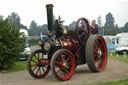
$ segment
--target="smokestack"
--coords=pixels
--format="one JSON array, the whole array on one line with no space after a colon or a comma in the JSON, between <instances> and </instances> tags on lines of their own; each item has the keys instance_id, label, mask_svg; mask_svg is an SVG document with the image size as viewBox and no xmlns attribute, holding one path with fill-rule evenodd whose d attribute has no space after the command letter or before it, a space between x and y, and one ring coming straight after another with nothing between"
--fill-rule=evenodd
<instances>
[{"instance_id":1,"label":"smokestack","mask_svg":"<svg viewBox=\"0 0 128 85\"><path fill-rule=\"evenodd\" d=\"M50 32L53 31L53 4L48 4L46 5L47 11L47 19L48 25L48 29Z\"/></svg>"}]
</instances>

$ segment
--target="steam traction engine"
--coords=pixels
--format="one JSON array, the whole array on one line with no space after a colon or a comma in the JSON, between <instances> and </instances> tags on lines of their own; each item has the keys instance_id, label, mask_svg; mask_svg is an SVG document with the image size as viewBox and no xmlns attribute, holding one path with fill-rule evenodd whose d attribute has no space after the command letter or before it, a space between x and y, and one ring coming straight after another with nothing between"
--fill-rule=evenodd
<instances>
[{"instance_id":1,"label":"steam traction engine","mask_svg":"<svg viewBox=\"0 0 128 85\"><path fill-rule=\"evenodd\" d=\"M89 68L92 72L100 72L104 70L106 66L107 62L107 49L106 44L102 36L96 35L92 35L94 34L90 31L90 27L88 22L87 19L83 18L78 19L76 26L74 30L70 30L67 28L63 26L63 21L60 20L60 16L57 20L54 20L53 15L53 5L51 4L47 4L49 5L46 5L47 10L48 28L49 31L45 34L41 34L41 41L40 43L41 49L35 50L29 57L27 62L28 70L28 71L32 77L39 79L40 78L44 78L49 72L51 69L52 74L56 79L61 80L67 80L71 78L74 72L77 65L87 64Z\"/></svg>"}]
</instances>

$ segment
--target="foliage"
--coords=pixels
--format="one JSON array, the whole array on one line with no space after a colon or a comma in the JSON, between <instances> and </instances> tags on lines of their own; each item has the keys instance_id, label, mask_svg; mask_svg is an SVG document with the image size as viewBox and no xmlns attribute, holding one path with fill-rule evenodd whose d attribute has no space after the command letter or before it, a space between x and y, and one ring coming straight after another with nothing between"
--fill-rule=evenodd
<instances>
[{"instance_id":1,"label":"foliage","mask_svg":"<svg viewBox=\"0 0 128 85\"><path fill-rule=\"evenodd\" d=\"M0 70L5 69L11 67L14 63L15 60L19 57L21 52L23 52L25 45L24 40L25 42L25 37L21 37L22 33L19 32L19 29L14 26L12 26L9 24L7 19L5 20L0 19Z\"/></svg>"},{"instance_id":2,"label":"foliage","mask_svg":"<svg viewBox=\"0 0 128 85\"><path fill-rule=\"evenodd\" d=\"M17 13L13 12L12 12L10 16L8 18L8 22L12 25L14 25L19 28L21 27L20 17Z\"/></svg>"},{"instance_id":3,"label":"foliage","mask_svg":"<svg viewBox=\"0 0 128 85\"><path fill-rule=\"evenodd\" d=\"M4 16L0 15L0 19L3 19L3 17Z\"/></svg>"},{"instance_id":4,"label":"foliage","mask_svg":"<svg viewBox=\"0 0 128 85\"><path fill-rule=\"evenodd\" d=\"M2 71L0 73L4 73L13 72L24 70L28 67L26 66L27 64L26 65L27 61L17 61L16 60L15 65L12 66L12 67Z\"/></svg>"},{"instance_id":5,"label":"foliage","mask_svg":"<svg viewBox=\"0 0 128 85\"><path fill-rule=\"evenodd\" d=\"M21 20L19 15L17 13L13 12L12 12L10 16L8 16L8 22L12 25L14 25L18 28L20 28L28 30L27 27L22 24L21 24L20 20Z\"/></svg>"},{"instance_id":6,"label":"foliage","mask_svg":"<svg viewBox=\"0 0 128 85\"><path fill-rule=\"evenodd\" d=\"M124 32L128 32L128 22L126 23L125 24L123 30Z\"/></svg>"},{"instance_id":7,"label":"foliage","mask_svg":"<svg viewBox=\"0 0 128 85\"><path fill-rule=\"evenodd\" d=\"M69 27L71 30L75 29L76 23L76 21L73 21L70 25L69 23Z\"/></svg>"},{"instance_id":8,"label":"foliage","mask_svg":"<svg viewBox=\"0 0 128 85\"><path fill-rule=\"evenodd\" d=\"M28 32L30 36L39 36L41 31L42 32L44 33L48 31L47 26L46 24L40 26L39 27L35 21L32 21L29 28Z\"/></svg>"},{"instance_id":9,"label":"foliage","mask_svg":"<svg viewBox=\"0 0 128 85\"><path fill-rule=\"evenodd\" d=\"M117 34L121 32L121 30L119 29L104 29L104 35L111 35L115 36ZM102 32L102 28L103 29L102 27L100 32Z\"/></svg>"},{"instance_id":10,"label":"foliage","mask_svg":"<svg viewBox=\"0 0 128 85\"><path fill-rule=\"evenodd\" d=\"M114 29L114 25L115 19L112 14L112 13L109 12L106 16L106 20L104 28L105 27L107 29Z\"/></svg>"},{"instance_id":11,"label":"foliage","mask_svg":"<svg viewBox=\"0 0 128 85\"><path fill-rule=\"evenodd\" d=\"M99 28L103 27L102 26L102 19L101 14L97 19L97 23Z\"/></svg>"}]
</instances>

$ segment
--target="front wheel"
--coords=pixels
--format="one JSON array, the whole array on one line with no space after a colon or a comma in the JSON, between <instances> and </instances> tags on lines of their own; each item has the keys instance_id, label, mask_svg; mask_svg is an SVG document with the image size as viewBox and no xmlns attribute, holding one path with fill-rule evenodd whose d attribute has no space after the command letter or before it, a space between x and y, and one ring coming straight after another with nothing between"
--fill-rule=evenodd
<instances>
[{"instance_id":1,"label":"front wheel","mask_svg":"<svg viewBox=\"0 0 128 85\"><path fill-rule=\"evenodd\" d=\"M43 57L45 54L41 49L34 51L28 58L27 65L29 74L33 77L38 79L43 78L46 76L47 76L48 72L49 74L50 69L50 65L46 64L43 64L42 61L44 60Z\"/></svg>"},{"instance_id":2,"label":"front wheel","mask_svg":"<svg viewBox=\"0 0 128 85\"><path fill-rule=\"evenodd\" d=\"M106 66L107 62L107 56L108 58L107 51L107 47L105 41L103 37L98 35L92 35L92 37L91 35L87 41L86 48L86 56L87 64L89 68L92 72L99 72L104 70Z\"/></svg>"},{"instance_id":3,"label":"front wheel","mask_svg":"<svg viewBox=\"0 0 128 85\"><path fill-rule=\"evenodd\" d=\"M59 49L61 50L56 51L52 57L51 62L51 66L50 64L51 68L51 71L53 75L56 79L64 81L70 79L72 76L75 70L75 59L72 53L68 50L64 49Z\"/></svg>"}]
</instances>

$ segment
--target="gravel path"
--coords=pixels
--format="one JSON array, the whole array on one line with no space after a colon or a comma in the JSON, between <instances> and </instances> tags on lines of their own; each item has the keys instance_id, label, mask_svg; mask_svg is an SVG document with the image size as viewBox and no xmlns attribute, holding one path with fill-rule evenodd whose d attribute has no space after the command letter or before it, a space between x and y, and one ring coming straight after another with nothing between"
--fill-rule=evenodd
<instances>
[{"instance_id":1,"label":"gravel path","mask_svg":"<svg viewBox=\"0 0 128 85\"><path fill-rule=\"evenodd\" d=\"M124 63L123 62L109 59L108 62L106 69L102 72L98 73L94 73L90 72L87 66L88 65L81 65L76 68L78 69L76 69L74 74L70 80L62 82L57 80L52 76L51 71L49 74L46 78L42 79L35 79L30 76L27 71L27 70L16 72L9 73L5 74L0 74L0 83L1 81L0 85L78 85L86 83L90 83L103 82L115 80L128 79L128 64Z\"/></svg>"}]
</instances>

